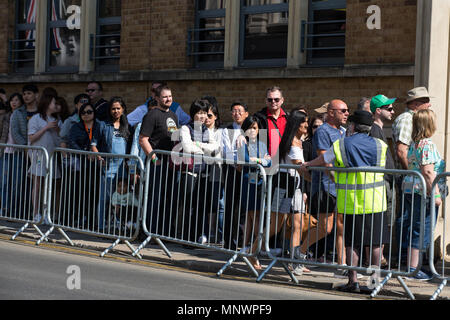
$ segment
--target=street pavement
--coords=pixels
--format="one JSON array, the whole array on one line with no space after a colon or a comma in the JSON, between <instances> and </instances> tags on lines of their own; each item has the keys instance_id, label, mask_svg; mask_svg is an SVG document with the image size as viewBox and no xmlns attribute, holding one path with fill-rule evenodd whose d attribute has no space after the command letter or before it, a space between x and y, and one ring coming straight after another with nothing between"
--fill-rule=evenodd
<instances>
[{"instance_id":1,"label":"street pavement","mask_svg":"<svg viewBox=\"0 0 450 320\"><path fill-rule=\"evenodd\" d=\"M139 265L201 274L205 275L214 276L233 255L210 249L201 249L183 246L175 243L164 242L173 257L168 257L158 245L152 242L141 251L142 260L131 256L131 252L128 246L124 244L119 244L102 259L122 261ZM336 288L340 285L347 283L346 279L335 278L332 270L314 268L310 273L306 273L297 277L299 284L293 283L284 269L281 265L276 265L265 277L260 284L256 283L256 278L242 260L238 259L223 273L222 278L244 281L254 281L256 285L269 284L286 288L294 287L317 293L326 293L349 298L369 299L369 295L359 294L350 294L338 292ZM115 241L101 238L95 236L66 232L76 246L72 248L59 233L53 232L49 237L49 241L41 244L43 247L58 251L84 255L98 256ZM436 280L426 282L404 279L407 286L418 300L428 300L436 290L440 282ZM398 279L391 279L383 288L376 299L404 299L408 298ZM0 221L0 241L8 241L22 225ZM17 241L33 245L40 237L34 228L28 227L20 236ZM446 285L440 295L439 299L450 299L450 289ZM358 281L364 286L369 280L369 276L365 276ZM263 269L269 264L270 260L260 259ZM136 241L131 244L137 247L141 242ZM48 227L40 227L42 231L46 231Z\"/></svg>"}]
</instances>

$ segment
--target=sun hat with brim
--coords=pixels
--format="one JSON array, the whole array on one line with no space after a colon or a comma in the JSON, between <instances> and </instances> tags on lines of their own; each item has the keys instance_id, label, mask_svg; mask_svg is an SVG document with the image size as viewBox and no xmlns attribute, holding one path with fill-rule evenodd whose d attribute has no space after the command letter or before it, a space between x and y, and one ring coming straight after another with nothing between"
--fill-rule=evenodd
<instances>
[{"instance_id":1,"label":"sun hat with brim","mask_svg":"<svg viewBox=\"0 0 450 320\"><path fill-rule=\"evenodd\" d=\"M428 92L428 90L424 87L416 87L418 88L411 89L407 94L407 98L406 102L408 103L415 100L423 98L427 98L431 99L431 97Z\"/></svg>"},{"instance_id":2,"label":"sun hat with brim","mask_svg":"<svg viewBox=\"0 0 450 320\"><path fill-rule=\"evenodd\" d=\"M325 103L325 104L321 106L321 107L314 110L316 113L320 114L327 113L328 109L329 103Z\"/></svg>"},{"instance_id":3,"label":"sun hat with brim","mask_svg":"<svg viewBox=\"0 0 450 320\"><path fill-rule=\"evenodd\" d=\"M347 120L356 124L366 125L368 126L372 126L374 122L373 116L370 112L361 110L356 110Z\"/></svg>"},{"instance_id":4,"label":"sun hat with brim","mask_svg":"<svg viewBox=\"0 0 450 320\"><path fill-rule=\"evenodd\" d=\"M390 99L387 97L383 95L378 95L374 97L371 100L370 106L372 113L375 113L376 109L381 108L384 106L388 106L394 103L398 99L394 98Z\"/></svg>"}]
</instances>

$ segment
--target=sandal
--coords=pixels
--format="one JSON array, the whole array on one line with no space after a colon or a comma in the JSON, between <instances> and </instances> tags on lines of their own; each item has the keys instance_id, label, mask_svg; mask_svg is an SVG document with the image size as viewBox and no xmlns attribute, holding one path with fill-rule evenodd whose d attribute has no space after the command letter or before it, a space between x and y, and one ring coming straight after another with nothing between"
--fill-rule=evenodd
<instances>
[{"instance_id":1,"label":"sandal","mask_svg":"<svg viewBox=\"0 0 450 320\"><path fill-rule=\"evenodd\" d=\"M254 268L254 269L259 271L262 270L262 266L260 264L259 260L257 258L253 257L248 257L249 262L251 263Z\"/></svg>"}]
</instances>

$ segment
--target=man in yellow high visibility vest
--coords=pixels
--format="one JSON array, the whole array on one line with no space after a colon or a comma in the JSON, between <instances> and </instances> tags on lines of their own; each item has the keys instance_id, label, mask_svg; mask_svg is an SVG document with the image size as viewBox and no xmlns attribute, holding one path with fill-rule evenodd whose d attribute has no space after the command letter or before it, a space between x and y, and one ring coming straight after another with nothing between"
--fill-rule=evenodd
<instances>
[{"instance_id":1,"label":"man in yellow high visibility vest","mask_svg":"<svg viewBox=\"0 0 450 320\"><path fill-rule=\"evenodd\" d=\"M374 120L372 114L366 111L357 110L348 120L354 124L354 134L349 137L336 141L331 148L323 155L301 166L300 171L305 172L308 167L317 167L332 163L339 168L351 168L360 167L362 171L354 172L334 172L337 194L337 212L344 215L344 221L345 229L344 233L347 261L352 266L358 266L360 247L372 246L372 255L366 258L375 265L379 265L381 257L381 246L388 241L387 221L385 214L387 207L384 173L371 173L363 171L365 167L385 168L388 145L381 140L369 136ZM370 292L367 288L360 287L357 278L357 272L349 269L349 283L338 289L342 291L353 292Z\"/></svg>"}]
</instances>

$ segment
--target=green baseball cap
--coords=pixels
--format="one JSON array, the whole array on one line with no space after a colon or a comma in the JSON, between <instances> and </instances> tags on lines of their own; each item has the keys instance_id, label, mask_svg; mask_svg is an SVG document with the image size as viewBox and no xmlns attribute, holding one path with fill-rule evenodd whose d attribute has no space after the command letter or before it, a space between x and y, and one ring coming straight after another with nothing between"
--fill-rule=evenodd
<instances>
[{"instance_id":1,"label":"green baseball cap","mask_svg":"<svg viewBox=\"0 0 450 320\"><path fill-rule=\"evenodd\" d=\"M374 97L371 100L370 106L372 113L375 113L376 109L380 108L384 106L388 106L392 104L397 100L396 98L390 99L383 95L378 95Z\"/></svg>"}]
</instances>

